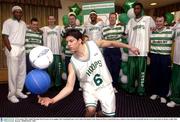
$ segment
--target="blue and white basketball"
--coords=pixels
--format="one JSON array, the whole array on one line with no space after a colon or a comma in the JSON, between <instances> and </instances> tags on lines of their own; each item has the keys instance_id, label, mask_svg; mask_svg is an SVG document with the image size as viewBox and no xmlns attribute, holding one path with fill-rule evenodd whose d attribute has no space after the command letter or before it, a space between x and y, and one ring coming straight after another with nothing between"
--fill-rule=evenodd
<instances>
[{"instance_id":1,"label":"blue and white basketball","mask_svg":"<svg viewBox=\"0 0 180 122\"><path fill-rule=\"evenodd\" d=\"M25 85L28 90L29 91L33 93L34 94L42 94L46 92L49 88L51 86L51 82L50 77L47 72L42 70L36 69L33 70L27 74L25 81Z\"/></svg>"},{"instance_id":2,"label":"blue and white basketball","mask_svg":"<svg viewBox=\"0 0 180 122\"><path fill-rule=\"evenodd\" d=\"M47 47L43 46L39 46L37 47L32 49L29 55L29 59L33 67L39 69L43 69L48 68L48 67L53 61L53 54L51 50Z\"/></svg>"}]
</instances>

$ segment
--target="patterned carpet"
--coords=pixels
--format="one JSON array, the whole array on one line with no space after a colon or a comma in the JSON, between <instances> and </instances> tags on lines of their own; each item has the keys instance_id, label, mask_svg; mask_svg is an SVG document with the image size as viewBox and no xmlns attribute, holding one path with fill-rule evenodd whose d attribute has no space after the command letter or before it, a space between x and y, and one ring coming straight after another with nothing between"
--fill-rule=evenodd
<instances>
[{"instance_id":1,"label":"patterned carpet","mask_svg":"<svg viewBox=\"0 0 180 122\"><path fill-rule=\"evenodd\" d=\"M84 109L85 109L82 94L82 92L75 90L72 94L61 101L55 104L48 107L44 107L37 104L37 99L35 95L29 95L28 99L22 100L21 99L19 103L13 104L7 100L7 90L8 88L6 84L1 84L0 87L0 117L83 117ZM116 116L119 117L180 117L180 107L170 108L166 107L166 105L159 102L159 100L152 101L147 97L141 97L134 95L129 95L123 91L119 91L116 95ZM53 96L59 92L55 91L50 91L46 93L46 95L51 96ZM100 108L99 104L97 109L101 109Z\"/></svg>"}]
</instances>

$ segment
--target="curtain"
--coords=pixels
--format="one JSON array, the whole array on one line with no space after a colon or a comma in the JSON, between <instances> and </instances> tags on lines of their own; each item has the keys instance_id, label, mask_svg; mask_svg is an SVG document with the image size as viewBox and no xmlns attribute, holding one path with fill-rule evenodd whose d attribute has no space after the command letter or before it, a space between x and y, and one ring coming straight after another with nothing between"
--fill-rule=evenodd
<instances>
[{"instance_id":1,"label":"curtain","mask_svg":"<svg viewBox=\"0 0 180 122\"><path fill-rule=\"evenodd\" d=\"M60 0L0 0L1 3L5 3L16 4L21 4L28 5L43 6L48 7L61 8L61 5Z\"/></svg>"},{"instance_id":2,"label":"curtain","mask_svg":"<svg viewBox=\"0 0 180 122\"><path fill-rule=\"evenodd\" d=\"M158 8L156 8L153 15L156 16L163 15L167 12L179 11L180 9L180 2L175 4L174 4L162 7Z\"/></svg>"}]
</instances>

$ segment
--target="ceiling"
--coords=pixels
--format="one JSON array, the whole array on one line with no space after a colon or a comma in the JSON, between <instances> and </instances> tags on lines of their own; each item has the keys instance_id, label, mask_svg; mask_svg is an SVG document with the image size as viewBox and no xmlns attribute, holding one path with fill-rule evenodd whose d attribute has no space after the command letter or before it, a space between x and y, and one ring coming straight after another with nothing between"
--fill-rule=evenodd
<instances>
[{"instance_id":1,"label":"ceiling","mask_svg":"<svg viewBox=\"0 0 180 122\"><path fill-rule=\"evenodd\" d=\"M179 3L180 3L180 0L136 0L139 2L143 4L145 9L149 9L156 8L172 4ZM119 6L122 6L123 4L126 0L73 0L73 2L94 2L109 1L115 1L115 4ZM152 6L149 4L153 2L156 2L158 4L156 6Z\"/></svg>"}]
</instances>

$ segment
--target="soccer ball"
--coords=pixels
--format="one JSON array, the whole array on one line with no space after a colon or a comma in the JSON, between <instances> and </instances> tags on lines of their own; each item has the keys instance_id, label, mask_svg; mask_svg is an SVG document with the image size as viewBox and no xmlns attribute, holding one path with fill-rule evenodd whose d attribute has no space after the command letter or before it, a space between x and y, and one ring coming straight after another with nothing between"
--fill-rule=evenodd
<instances>
[{"instance_id":1,"label":"soccer ball","mask_svg":"<svg viewBox=\"0 0 180 122\"><path fill-rule=\"evenodd\" d=\"M48 67L53 61L53 54L51 50L47 47L43 46L39 46L34 48L30 51L29 58L29 59L33 67L39 69L43 69L48 68Z\"/></svg>"},{"instance_id":2,"label":"soccer ball","mask_svg":"<svg viewBox=\"0 0 180 122\"><path fill-rule=\"evenodd\" d=\"M121 81L123 84L127 84L127 76L126 75L122 75L121 80Z\"/></svg>"}]
</instances>

